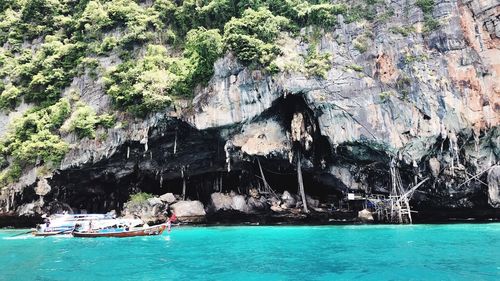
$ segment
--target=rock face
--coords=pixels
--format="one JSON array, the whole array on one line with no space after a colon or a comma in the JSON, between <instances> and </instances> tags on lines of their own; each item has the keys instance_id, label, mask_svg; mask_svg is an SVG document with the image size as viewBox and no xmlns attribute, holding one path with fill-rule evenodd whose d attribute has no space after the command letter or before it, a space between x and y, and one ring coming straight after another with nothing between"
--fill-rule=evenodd
<instances>
[{"instance_id":1,"label":"rock face","mask_svg":"<svg viewBox=\"0 0 500 281\"><path fill-rule=\"evenodd\" d=\"M233 200L232 200L231 196L226 194L220 193L212 193L211 195L211 199L213 207L214 207L215 211L224 210L228 210L232 209Z\"/></svg>"},{"instance_id":2,"label":"rock face","mask_svg":"<svg viewBox=\"0 0 500 281\"><path fill-rule=\"evenodd\" d=\"M496 165L498 166L495 166L489 171L487 179L489 189L488 190L489 200L489 204L494 207L499 209L500 205L500 166Z\"/></svg>"},{"instance_id":3,"label":"rock face","mask_svg":"<svg viewBox=\"0 0 500 281\"><path fill-rule=\"evenodd\" d=\"M199 201L181 201L176 203L171 206L172 211L175 213L179 221L184 222L200 222L204 221L206 213L203 204Z\"/></svg>"},{"instance_id":4,"label":"rock face","mask_svg":"<svg viewBox=\"0 0 500 281\"><path fill-rule=\"evenodd\" d=\"M173 194L174 193L167 193L163 195L158 198L162 201L170 204L176 201L177 200Z\"/></svg>"},{"instance_id":5,"label":"rock face","mask_svg":"<svg viewBox=\"0 0 500 281\"><path fill-rule=\"evenodd\" d=\"M241 195L237 195L232 198L232 202L231 206L233 210L236 210L245 213L249 212L249 209L246 200L245 196Z\"/></svg>"},{"instance_id":6,"label":"rock face","mask_svg":"<svg viewBox=\"0 0 500 281\"><path fill-rule=\"evenodd\" d=\"M358 218L361 222L365 223L369 223L374 221L373 215L372 214L369 210L365 209L364 209L358 212Z\"/></svg>"},{"instance_id":7,"label":"rock face","mask_svg":"<svg viewBox=\"0 0 500 281\"><path fill-rule=\"evenodd\" d=\"M225 195L232 190L241 193L257 188L269 193L268 185L283 193L281 205L272 203L271 209L295 208L298 200L285 190L297 190L296 153L301 150L306 193L316 194L319 201L308 199L308 204L318 206L328 200L336 204L347 190L386 194L390 191L389 163L395 158L404 186L410 186L427 177L432 178L417 190L411 203L418 209L482 209L500 208L498 189L498 168L491 169L488 176L484 171L500 162L500 42L499 5L497 0L436 0L432 17L441 23L435 30L425 30L422 11L410 0L385 1L386 11L393 11L388 20L347 23L340 14L338 28L323 31L317 41L318 52L332 55L331 66L324 78L310 76L291 67L284 67L277 73L272 74L260 69L245 67L230 52L215 63L214 75L206 86L197 87L192 104L180 100L169 111L152 114L144 119L131 119L126 126L108 129L106 139L77 141L76 136L67 136L67 141L73 144L56 173L48 180L38 178L36 171L26 171L19 182L1 191L0 210L8 212L37 199L42 194L46 203L52 200L66 202L75 210L102 211L125 209L128 214L157 212L162 204L175 202L172 192L198 201L180 201L171 206L179 218L198 220L206 215L203 203L217 210L236 210L246 213L270 207L264 198ZM284 50L277 65L303 65L310 43L282 34L280 44ZM99 83L82 78L71 86L81 89L85 100L98 112L110 104ZM129 195L138 191L165 194L150 204L138 206L123 206ZM300 30L303 38L312 37L311 29ZM6 129L2 124L10 116L0 116L0 133Z\"/></svg>"},{"instance_id":8,"label":"rock face","mask_svg":"<svg viewBox=\"0 0 500 281\"><path fill-rule=\"evenodd\" d=\"M141 202L128 202L124 204L124 208L122 214L124 217L133 218L138 218L145 222L150 224L166 220L166 216L165 215L169 206L165 204L158 198L154 197L148 199Z\"/></svg>"},{"instance_id":9,"label":"rock face","mask_svg":"<svg viewBox=\"0 0 500 281\"><path fill-rule=\"evenodd\" d=\"M50 186L45 178L43 178L39 180L35 188L35 193L38 195L43 196L47 194L51 191L51 187Z\"/></svg>"},{"instance_id":10,"label":"rock face","mask_svg":"<svg viewBox=\"0 0 500 281\"><path fill-rule=\"evenodd\" d=\"M289 192L285 190L282 195L281 198L283 202L281 206L283 208L292 208L296 207L297 203L297 201L294 196L292 196Z\"/></svg>"},{"instance_id":11,"label":"rock face","mask_svg":"<svg viewBox=\"0 0 500 281\"><path fill-rule=\"evenodd\" d=\"M235 211L247 214L256 213L267 210L267 200L263 197L257 198L251 197L247 198L247 196L241 195L234 193L226 194L217 192L211 194L211 203L214 212L223 211Z\"/></svg>"}]
</instances>

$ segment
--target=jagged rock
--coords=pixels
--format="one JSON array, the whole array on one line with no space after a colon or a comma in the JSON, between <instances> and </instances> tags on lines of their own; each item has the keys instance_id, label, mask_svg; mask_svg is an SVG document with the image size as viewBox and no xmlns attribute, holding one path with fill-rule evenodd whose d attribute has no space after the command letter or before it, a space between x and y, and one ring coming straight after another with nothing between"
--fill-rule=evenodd
<instances>
[{"instance_id":1,"label":"jagged rock","mask_svg":"<svg viewBox=\"0 0 500 281\"><path fill-rule=\"evenodd\" d=\"M150 206L160 205L164 205L164 204L160 198L156 197L151 197L153 198L148 198L147 200Z\"/></svg>"},{"instance_id":2,"label":"jagged rock","mask_svg":"<svg viewBox=\"0 0 500 281\"><path fill-rule=\"evenodd\" d=\"M214 206L215 210L215 211L222 210L229 210L232 208L233 200L230 195L225 194L221 193L212 193L211 196L212 205Z\"/></svg>"},{"instance_id":3,"label":"jagged rock","mask_svg":"<svg viewBox=\"0 0 500 281\"><path fill-rule=\"evenodd\" d=\"M292 208L296 207L297 201L294 196L292 196L289 192L285 190L282 195L281 198L283 202L284 203L280 206L283 208Z\"/></svg>"},{"instance_id":4,"label":"jagged rock","mask_svg":"<svg viewBox=\"0 0 500 281\"><path fill-rule=\"evenodd\" d=\"M34 202L30 203L24 204L18 207L16 211L19 216L32 216L40 213L40 208L36 202Z\"/></svg>"},{"instance_id":5,"label":"jagged rock","mask_svg":"<svg viewBox=\"0 0 500 281\"><path fill-rule=\"evenodd\" d=\"M106 215L110 217L117 217L117 214L115 210L112 210L106 213ZM83 210L79 213L81 214L85 214L87 213L86 210ZM83 212L84 211L86 212Z\"/></svg>"},{"instance_id":6,"label":"jagged rock","mask_svg":"<svg viewBox=\"0 0 500 281\"><path fill-rule=\"evenodd\" d=\"M270 207L271 210L275 212L282 212L284 211L283 208L279 207L281 206L276 206L274 205Z\"/></svg>"},{"instance_id":7,"label":"jagged rock","mask_svg":"<svg viewBox=\"0 0 500 281\"><path fill-rule=\"evenodd\" d=\"M231 207L234 211L235 210L242 212L247 213L249 212L249 210L245 196L241 195L237 195L233 197L232 198L232 202Z\"/></svg>"},{"instance_id":8,"label":"jagged rock","mask_svg":"<svg viewBox=\"0 0 500 281\"><path fill-rule=\"evenodd\" d=\"M497 165L490 169L488 173L487 179L488 185L488 195L489 203L492 207L496 208L500 208L500 165Z\"/></svg>"},{"instance_id":9,"label":"jagged rock","mask_svg":"<svg viewBox=\"0 0 500 281\"><path fill-rule=\"evenodd\" d=\"M245 196L241 195L231 192L230 194L216 193L211 193L211 204L216 211L223 210L233 210L241 212L248 213L253 212L253 207L248 204ZM250 199L257 200L256 198L250 197ZM254 202L256 201L251 201Z\"/></svg>"},{"instance_id":10,"label":"jagged rock","mask_svg":"<svg viewBox=\"0 0 500 281\"><path fill-rule=\"evenodd\" d=\"M52 214L63 214L61 213L73 214L74 212L70 205L64 202L58 201L53 201L46 204L43 208L43 213Z\"/></svg>"},{"instance_id":11,"label":"jagged rock","mask_svg":"<svg viewBox=\"0 0 500 281\"><path fill-rule=\"evenodd\" d=\"M37 195L44 196L50 192L51 190L51 186L50 186L45 178L41 178L38 182L35 188L35 192Z\"/></svg>"},{"instance_id":12,"label":"jagged rock","mask_svg":"<svg viewBox=\"0 0 500 281\"><path fill-rule=\"evenodd\" d=\"M269 209L269 204L268 206L267 201L264 197L260 197L259 199L252 197L251 196L248 200L248 205L251 212L254 212L265 211Z\"/></svg>"},{"instance_id":13,"label":"jagged rock","mask_svg":"<svg viewBox=\"0 0 500 281\"><path fill-rule=\"evenodd\" d=\"M266 156L271 154L276 155L286 155L291 149L290 143L287 138L282 126L276 120L268 120L268 121L250 124L246 124L243 128L241 133L235 135L232 139L231 143L236 147L240 147L241 151L249 155L259 155Z\"/></svg>"},{"instance_id":14,"label":"jagged rock","mask_svg":"<svg viewBox=\"0 0 500 281\"><path fill-rule=\"evenodd\" d=\"M187 222L199 222L204 221L206 213L203 204L199 201L180 201L170 206L172 210L177 217L180 221Z\"/></svg>"},{"instance_id":15,"label":"jagged rock","mask_svg":"<svg viewBox=\"0 0 500 281\"><path fill-rule=\"evenodd\" d=\"M266 200L268 201L270 205L274 205L278 206L281 202L282 201L278 198L274 196L272 196Z\"/></svg>"},{"instance_id":16,"label":"jagged rock","mask_svg":"<svg viewBox=\"0 0 500 281\"><path fill-rule=\"evenodd\" d=\"M260 194L258 190L254 188L253 188L249 190L249 193L250 197L258 199L260 198Z\"/></svg>"},{"instance_id":17,"label":"jagged rock","mask_svg":"<svg viewBox=\"0 0 500 281\"><path fill-rule=\"evenodd\" d=\"M372 213L366 209L364 209L358 212L358 219L365 223L369 223L374 221L374 219Z\"/></svg>"},{"instance_id":18,"label":"jagged rock","mask_svg":"<svg viewBox=\"0 0 500 281\"><path fill-rule=\"evenodd\" d=\"M170 204L176 201L177 199L174 195L173 193L168 193L164 194L159 197L161 201L166 202Z\"/></svg>"},{"instance_id":19,"label":"jagged rock","mask_svg":"<svg viewBox=\"0 0 500 281\"><path fill-rule=\"evenodd\" d=\"M436 158L434 157L429 159L429 165L431 172L431 173L434 178L438 177L440 172L440 168L441 168L439 160Z\"/></svg>"},{"instance_id":20,"label":"jagged rock","mask_svg":"<svg viewBox=\"0 0 500 281\"><path fill-rule=\"evenodd\" d=\"M167 206L157 198L150 198L141 202L136 202L130 201L125 203L122 213L123 216L129 218L139 218L145 222L149 223L153 223L166 220L165 213L167 209ZM158 199L156 200L151 200L151 204L149 199Z\"/></svg>"},{"instance_id":21,"label":"jagged rock","mask_svg":"<svg viewBox=\"0 0 500 281\"><path fill-rule=\"evenodd\" d=\"M306 199L308 207L315 208L317 208L319 205L319 200L315 199L314 199L308 195L306 195Z\"/></svg>"}]
</instances>

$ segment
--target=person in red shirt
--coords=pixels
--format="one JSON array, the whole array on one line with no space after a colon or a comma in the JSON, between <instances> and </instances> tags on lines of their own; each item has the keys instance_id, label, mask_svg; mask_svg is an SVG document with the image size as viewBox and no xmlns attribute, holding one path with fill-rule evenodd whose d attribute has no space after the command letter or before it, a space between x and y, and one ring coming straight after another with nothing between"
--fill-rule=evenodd
<instances>
[{"instance_id":1,"label":"person in red shirt","mask_svg":"<svg viewBox=\"0 0 500 281\"><path fill-rule=\"evenodd\" d=\"M167 218L167 230L170 234L171 228L171 224L173 221L174 223L176 219L177 219L175 215L176 214L171 214L173 215L169 218Z\"/></svg>"}]
</instances>

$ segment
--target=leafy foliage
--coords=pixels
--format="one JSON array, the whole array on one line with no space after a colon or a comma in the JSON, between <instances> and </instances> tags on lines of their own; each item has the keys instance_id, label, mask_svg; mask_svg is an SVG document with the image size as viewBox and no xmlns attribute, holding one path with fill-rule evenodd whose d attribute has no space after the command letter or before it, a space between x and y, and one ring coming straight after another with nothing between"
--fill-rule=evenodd
<instances>
[{"instance_id":1,"label":"leafy foliage","mask_svg":"<svg viewBox=\"0 0 500 281\"><path fill-rule=\"evenodd\" d=\"M405 37L409 36L411 33L415 32L415 28L412 26L400 26L396 27L390 28L390 31L394 33L399 34Z\"/></svg>"},{"instance_id":2,"label":"leafy foliage","mask_svg":"<svg viewBox=\"0 0 500 281\"><path fill-rule=\"evenodd\" d=\"M149 112L163 109L170 104L173 96L185 96L190 94L192 89L196 83L206 81L213 73L213 65L215 61L222 53L222 37L217 30L213 29L198 28L192 30L187 34L185 51L182 58L175 58L169 55L165 46L152 44L147 46L146 54L138 61L129 60L119 65L116 69L109 72L105 78L107 92L119 107L124 108L137 115L143 116Z\"/></svg>"},{"instance_id":3,"label":"leafy foliage","mask_svg":"<svg viewBox=\"0 0 500 281\"><path fill-rule=\"evenodd\" d=\"M63 133L74 132L81 138L95 138L98 126L110 127L114 122L114 116L107 114L97 115L91 108L80 102L73 104L61 97L77 76L84 74L92 79L103 78L106 92L111 96L117 109L129 111L137 116L164 109L176 98L190 98L196 85L205 84L214 74L214 62L229 50L243 63L271 71L278 71L275 60L282 52L276 42L282 32L296 32L299 28L311 25L327 28L335 26L339 14L348 15L352 10L347 4L334 4L326 0L186 0L182 1L162 0L148 1L126 0L0 0L0 110L12 110L22 102L30 103L35 107L13 123L8 134L1 142L0 182L13 181L29 165L50 165L60 161L70 146L59 137ZM323 76L330 65L328 54L310 53L305 68L310 75ZM118 55L121 61L110 69L104 57Z\"/></svg>"},{"instance_id":4,"label":"leafy foliage","mask_svg":"<svg viewBox=\"0 0 500 281\"><path fill-rule=\"evenodd\" d=\"M201 27L196 29L193 29L187 33L184 55L190 61L193 66L194 70L192 74L191 85L196 81L204 81L209 79L213 74L213 65L217 58L221 56L223 48L222 37L217 29L206 30L205 28Z\"/></svg>"},{"instance_id":5,"label":"leafy foliage","mask_svg":"<svg viewBox=\"0 0 500 281\"><path fill-rule=\"evenodd\" d=\"M11 128L0 145L2 148L2 153L10 155L15 159L15 162L22 164L35 164L38 162L56 163L60 161L68 149L68 145L60 139L57 133L59 128L70 113L70 105L68 99L61 99L59 102L49 107L37 110L32 110L19 119L15 120Z\"/></svg>"},{"instance_id":6,"label":"leafy foliage","mask_svg":"<svg viewBox=\"0 0 500 281\"><path fill-rule=\"evenodd\" d=\"M3 186L7 185L16 181L21 175L22 169L20 165L16 163L14 163L9 167L5 169L0 172L0 185Z\"/></svg>"},{"instance_id":7,"label":"leafy foliage","mask_svg":"<svg viewBox=\"0 0 500 281\"><path fill-rule=\"evenodd\" d=\"M95 131L97 126L101 125L108 128L114 125L114 116L107 114L105 114L98 116L92 108L88 106L81 102L76 103L76 109L71 115L65 124L61 127L61 131L70 132L75 132L79 138L89 137L87 138L96 138Z\"/></svg>"},{"instance_id":8,"label":"leafy foliage","mask_svg":"<svg viewBox=\"0 0 500 281\"><path fill-rule=\"evenodd\" d=\"M424 32L429 32L434 30L438 28L440 25L439 21L434 18L432 14L435 4L434 0L417 0L415 3L422 11L424 14Z\"/></svg>"},{"instance_id":9,"label":"leafy foliage","mask_svg":"<svg viewBox=\"0 0 500 281\"><path fill-rule=\"evenodd\" d=\"M279 33L289 22L285 17L275 16L266 8L261 8L256 11L249 8L243 14L241 18L234 18L225 25L224 30L224 39L227 49L235 52L238 58L245 63L257 62L263 65L268 65L280 51L279 47L273 43Z\"/></svg>"},{"instance_id":10,"label":"leafy foliage","mask_svg":"<svg viewBox=\"0 0 500 281\"><path fill-rule=\"evenodd\" d=\"M320 54L317 49L316 44L311 44L308 49L308 53L305 59L305 66L307 74L311 76L317 76L315 77L325 78L328 70L331 68L331 55L327 53Z\"/></svg>"},{"instance_id":11,"label":"leafy foliage","mask_svg":"<svg viewBox=\"0 0 500 281\"><path fill-rule=\"evenodd\" d=\"M148 199L153 197L153 195L149 193L141 192L138 193L130 195L129 202L138 203L142 203L146 201Z\"/></svg>"},{"instance_id":12,"label":"leafy foliage","mask_svg":"<svg viewBox=\"0 0 500 281\"><path fill-rule=\"evenodd\" d=\"M160 45L148 45L146 54L143 58L136 62L130 60L123 63L109 73L105 78L107 92L114 100L119 107L128 109L129 111L138 115L144 115L148 112L162 109L169 105L172 100L169 94L175 94L189 71L183 61L174 60L168 56L166 48Z\"/></svg>"},{"instance_id":13,"label":"leafy foliage","mask_svg":"<svg viewBox=\"0 0 500 281\"><path fill-rule=\"evenodd\" d=\"M435 5L434 0L417 0L415 3L422 11L425 15L426 14L432 13L434 6Z\"/></svg>"}]
</instances>

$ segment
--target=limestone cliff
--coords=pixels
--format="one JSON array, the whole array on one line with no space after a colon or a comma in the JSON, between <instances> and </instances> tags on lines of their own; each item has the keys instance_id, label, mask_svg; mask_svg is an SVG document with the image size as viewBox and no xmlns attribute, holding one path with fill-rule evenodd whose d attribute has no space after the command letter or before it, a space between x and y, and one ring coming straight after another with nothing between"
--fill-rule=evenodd
<instances>
[{"instance_id":1,"label":"limestone cliff","mask_svg":"<svg viewBox=\"0 0 500 281\"><path fill-rule=\"evenodd\" d=\"M277 42L283 52L275 62L281 71L273 72L244 66L230 51L215 62L213 75L206 86L197 86L193 100L177 100L169 110L150 114L144 118L133 118L126 114L118 115L118 125L110 129L100 128L103 138L81 140L72 132L63 137L71 145L59 168L47 174L34 168L24 172L19 181L1 190L0 211L24 214L42 213L61 204L76 211L99 212L122 209L130 194L141 191L160 195L167 192L181 193L184 180L188 198L209 204L212 192L233 191L245 194L261 185L258 158L272 189L297 191L296 172L297 152L301 151L306 193L323 202L336 202L349 190L388 195L390 187L389 166L392 159L396 159L405 188L425 178L430 178L415 194L412 204L425 215L431 216L439 210L462 211L461 215L498 217L500 204L498 180L500 152L500 3L495 0L438 0L431 15L440 24L435 30L425 30L424 13L412 0L386 0L384 7L392 12L387 17L348 23L341 14L337 16L338 25L333 29L302 28L298 36L282 33ZM85 74L74 78L65 95L78 88L82 99L98 113L110 111L111 101L103 89L103 81ZM329 54L330 66L323 78L300 71L312 46L320 54ZM0 132L4 133L10 120L30 105L22 104L17 111L1 117ZM113 65L120 59L107 58L104 64ZM384 10L377 10L378 15L386 14ZM293 117L300 113L300 120Z\"/></svg>"}]
</instances>

